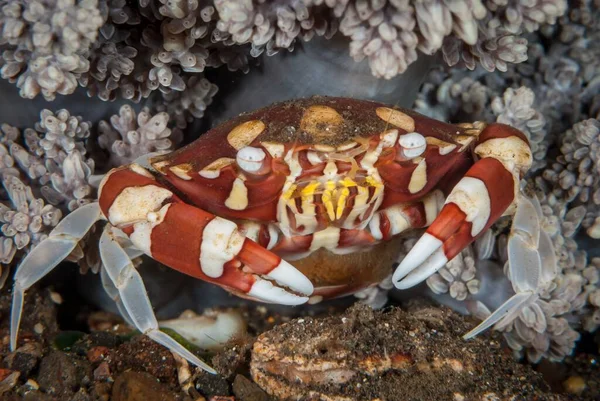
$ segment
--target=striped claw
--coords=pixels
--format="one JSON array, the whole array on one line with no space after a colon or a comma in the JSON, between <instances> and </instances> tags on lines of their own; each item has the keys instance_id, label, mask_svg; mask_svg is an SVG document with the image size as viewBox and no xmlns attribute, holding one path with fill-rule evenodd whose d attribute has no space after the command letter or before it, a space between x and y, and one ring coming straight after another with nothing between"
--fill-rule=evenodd
<instances>
[{"instance_id":1,"label":"striped claw","mask_svg":"<svg viewBox=\"0 0 600 401\"><path fill-rule=\"evenodd\" d=\"M398 289L405 289L418 284L440 269L493 224L509 207L513 202L517 190L518 176L507 169L503 162L493 157L478 160L455 186L448 197L439 215L434 221L423 236L399 265L393 275L393 281Z\"/></svg>"},{"instance_id":2,"label":"striped claw","mask_svg":"<svg viewBox=\"0 0 600 401\"><path fill-rule=\"evenodd\" d=\"M313 284L300 271L277 255L246 237L238 224L230 220L220 217L184 202L171 191L159 183L140 166L133 165L111 171L105 178L104 189L100 196L100 207L110 223L128 235L135 247L154 259L183 273L218 285L256 300L292 305L306 303L313 290Z\"/></svg>"}]
</instances>

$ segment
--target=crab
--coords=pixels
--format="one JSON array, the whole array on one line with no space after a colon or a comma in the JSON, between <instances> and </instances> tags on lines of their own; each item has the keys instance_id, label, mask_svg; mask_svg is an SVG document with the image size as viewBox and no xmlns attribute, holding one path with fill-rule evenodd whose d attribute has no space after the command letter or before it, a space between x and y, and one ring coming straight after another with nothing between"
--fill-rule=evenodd
<instances>
[{"instance_id":1,"label":"crab","mask_svg":"<svg viewBox=\"0 0 600 401\"><path fill-rule=\"evenodd\" d=\"M184 274L221 286L236 295L263 302L297 305L350 294L377 284L392 273L396 288L407 288L422 282L481 235L501 216L515 213L520 180L532 164L532 154L525 134L504 124L479 122L454 125L434 120L413 111L374 102L345 98L314 97L275 104L240 116L215 127L190 144L167 155L151 155L139 161L113 169L104 176L98 188L98 201L81 207L67 216L42 242L25 257L15 273L12 308L10 346L15 350L25 291L68 256L92 226L99 220L107 220L99 243L102 283L127 321L138 330L209 373L215 371L165 333L160 331L142 280L130 258L144 254ZM397 260L397 237L413 229L426 229L421 238L403 260Z\"/></svg>"}]
</instances>

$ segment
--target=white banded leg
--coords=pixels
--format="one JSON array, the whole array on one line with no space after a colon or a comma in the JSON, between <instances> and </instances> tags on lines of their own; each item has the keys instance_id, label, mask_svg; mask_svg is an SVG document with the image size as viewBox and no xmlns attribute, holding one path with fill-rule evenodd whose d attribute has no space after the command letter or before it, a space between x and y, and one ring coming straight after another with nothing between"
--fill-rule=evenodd
<instances>
[{"instance_id":1,"label":"white banded leg","mask_svg":"<svg viewBox=\"0 0 600 401\"><path fill-rule=\"evenodd\" d=\"M25 291L46 275L70 254L79 242L97 221L103 218L98 202L94 202L78 208L67 216L50 232L49 237L41 242L27 254L17 269L14 277L13 296L11 312L10 341L10 350L15 351L23 306Z\"/></svg>"},{"instance_id":2,"label":"white banded leg","mask_svg":"<svg viewBox=\"0 0 600 401\"><path fill-rule=\"evenodd\" d=\"M115 303L122 317L129 326L134 327L135 326L124 305L122 301L118 290L110 278L104 266L100 271L101 279L103 288L106 293Z\"/></svg>"},{"instance_id":3,"label":"white banded leg","mask_svg":"<svg viewBox=\"0 0 600 401\"><path fill-rule=\"evenodd\" d=\"M157 321L141 277L134 266L127 254L111 234L110 227L106 227L100 240L100 253L106 273L118 291L120 299L126 312L134 326L142 333L160 344L210 373L214 374L217 372L167 334L159 330Z\"/></svg>"},{"instance_id":4,"label":"white banded leg","mask_svg":"<svg viewBox=\"0 0 600 401\"><path fill-rule=\"evenodd\" d=\"M520 193L508 243L509 270L508 275L515 294L480 324L464 336L465 339L472 338L493 325L498 329L504 327L517 317L521 310L538 299L540 290L555 279L557 272L557 263L553 244L547 233L541 228L542 210L536 197L529 198Z\"/></svg>"}]
</instances>

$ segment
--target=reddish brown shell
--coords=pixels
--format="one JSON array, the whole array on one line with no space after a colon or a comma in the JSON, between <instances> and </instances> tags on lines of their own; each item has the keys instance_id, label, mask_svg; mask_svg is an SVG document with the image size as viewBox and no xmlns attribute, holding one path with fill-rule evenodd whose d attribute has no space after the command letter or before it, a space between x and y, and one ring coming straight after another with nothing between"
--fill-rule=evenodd
<instances>
[{"instance_id":1,"label":"reddish brown shell","mask_svg":"<svg viewBox=\"0 0 600 401\"><path fill-rule=\"evenodd\" d=\"M274 173L263 179L254 179L244 182L248 206L238 211L224 206L226 199L230 194L238 173L232 168L221 168L233 163L239 149L249 145L256 147L267 143L276 144L283 150L310 148L327 152L354 140L377 138L388 129L397 129L400 134L416 131L425 136L436 138L444 145L456 145L460 135L469 136L469 129L431 119L413 111L369 101L344 98L314 97L275 104L237 117L210 130L194 142L172 153L152 159L152 164L171 184L181 191L186 200L201 208L224 217L265 221L274 221L277 203L286 177L289 173L287 164L274 162ZM444 175L453 163L446 159L457 151L446 157L430 157L429 166L432 170L439 170L439 176ZM406 184L396 172L382 173L383 182L401 191ZM218 168L218 179L202 177L199 172L214 168ZM400 176L411 178L409 168Z\"/></svg>"},{"instance_id":2,"label":"reddish brown shell","mask_svg":"<svg viewBox=\"0 0 600 401\"><path fill-rule=\"evenodd\" d=\"M302 99L278 103L255 111L243 114L220 125L201 135L198 140L172 153L155 158L152 162L170 166L188 164L197 172L219 158L235 158L237 150L226 138L235 129L255 121L263 123L265 128L247 145L254 145L262 141L301 145L326 145L337 146L359 137L367 138L381 133L390 128L397 128L402 134L408 131L381 118L378 113L386 118L385 109L396 110L414 120L413 130L427 136L433 136L443 141L455 144L457 135L465 134L466 129L429 118L414 111L371 101L353 99L315 96L307 99ZM342 119L339 123L333 117L325 112L320 113L314 108L324 107L335 110ZM323 134L326 123L336 128L329 131L329 135ZM326 122L319 124L319 119L325 119ZM306 116L313 111L314 117Z\"/></svg>"}]
</instances>

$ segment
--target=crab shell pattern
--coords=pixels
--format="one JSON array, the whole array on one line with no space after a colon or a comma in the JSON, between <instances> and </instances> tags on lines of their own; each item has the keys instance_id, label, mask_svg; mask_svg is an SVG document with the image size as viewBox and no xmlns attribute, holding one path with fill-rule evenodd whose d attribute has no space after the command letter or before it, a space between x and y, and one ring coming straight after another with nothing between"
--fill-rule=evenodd
<instances>
[{"instance_id":1,"label":"crab shell pattern","mask_svg":"<svg viewBox=\"0 0 600 401\"><path fill-rule=\"evenodd\" d=\"M240 261L225 254L203 263L203 249L209 241L219 240L209 233L208 216L199 218L197 208L238 224L240 233L260 245L254 257L264 259L265 271L280 263L271 253L290 261L304 273L315 286L312 300L351 293L380 281L391 272L397 247L387 242L406 229L427 227L435 220L445 199L457 185L467 190L457 194L427 233L443 243L444 258L448 261L494 222L512 203L521 172L530 165L531 155L526 137L520 132L505 125L476 123L456 126L433 120L411 111L355 99L315 97L278 104L235 118L202 135L199 140L173 153L153 159L151 165L189 205L175 217L172 210L163 222L153 228L149 249L155 258L187 274L201 279L212 278L218 284L241 295L247 294L253 283L250 276L244 276ZM104 187L100 201L104 213L114 225L111 205L124 186L116 184L119 174L132 177L122 182L128 187L136 180L134 171L126 167L114 173ZM473 152L483 158L474 164ZM218 250L227 244L223 243L212 245ZM375 247L377 252L362 253Z\"/></svg>"},{"instance_id":2,"label":"crab shell pattern","mask_svg":"<svg viewBox=\"0 0 600 401\"><path fill-rule=\"evenodd\" d=\"M425 280L472 242L503 214L514 214L520 179L532 163L531 149L523 133L506 125L477 123L454 125L436 121L411 111L368 101L343 98L316 97L282 103L239 116L207 132L196 141L175 152L113 169L105 175L100 185L98 202L85 205L68 215L23 261L15 273L11 319L11 350L16 347L25 291L68 256L97 220L108 219L99 244L103 267L100 272L105 290L113 298L126 320L146 335L208 371L214 371L165 333L160 331L141 277L129 259L143 253L180 272L218 285L241 296L266 302L295 305L350 293L381 281L395 267L392 279L397 288L407 288ZM401 233L414 228L428 228L405 258L397 261L395 241Z\"/></svg>"}]
</instances>

